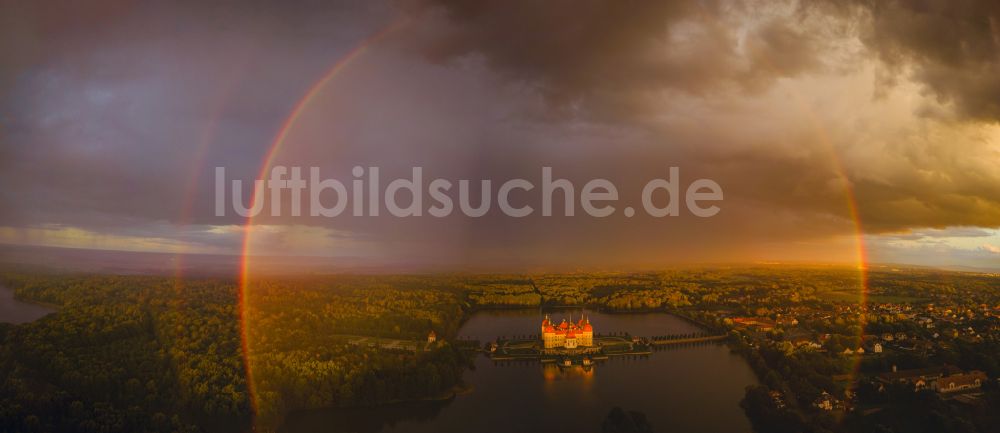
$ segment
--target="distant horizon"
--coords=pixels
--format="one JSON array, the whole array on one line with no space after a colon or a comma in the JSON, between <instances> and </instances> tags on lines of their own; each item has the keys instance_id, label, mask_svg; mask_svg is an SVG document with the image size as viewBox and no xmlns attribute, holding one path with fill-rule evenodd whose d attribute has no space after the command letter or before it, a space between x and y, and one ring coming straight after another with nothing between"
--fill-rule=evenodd
<instances>
[{"instance_id":1,"label":"distant horizon","mask_svg":"<svg viewBox=\"0 0 1000 433\"><path fill-rule=\"evenodd\" d=\"M709 262L679 262L630 267L593 266L537 267L491 267L441 263L395 262L365 262L365 258L349 257L274 255L251 255L256 260L254 274L263 277L289 277L315 275L353 274L357 275L488 274L522 274L629 273L653 272L675 270L726 268L781 267L803 268L824 267L862 270L857 263L845 262L785 261ZM73 255L91 252L106 253L113 262L101 263L101 258L90 255L85 261L78 257L68 258L85 272L104 272L116 268L152 275L178 273L190 276L203 276L238 275L244 257L236 254L190 252L184 253L153 251L140 251L0 243L0 266L11 265L41 266L55 270L64 269L71 262L53 266L54 255L61 250ZM866 270L920 269L966 273L992 274L1000 272L1000 268L982 268L956 265L942 266L908 263L868 262ZM10 261L16 253L10 249L45 250L52 254L29 258L24 262ZM174 259L183 257L212 257L222 259L222 262L200 263L181 262L178 266ZM128 261L129 255L163 258L159 262Z\"/></svg>"}]
</instances>

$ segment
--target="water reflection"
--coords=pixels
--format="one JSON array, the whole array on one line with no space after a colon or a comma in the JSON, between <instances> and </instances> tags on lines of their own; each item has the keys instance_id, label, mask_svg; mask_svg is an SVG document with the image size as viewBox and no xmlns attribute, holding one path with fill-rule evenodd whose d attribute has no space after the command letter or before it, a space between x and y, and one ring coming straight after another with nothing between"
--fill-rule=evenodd
<instances>
[{"instance_id":1,"label":"water reflection","mask_svg":"<svg viewBox=\"0 0 1000 433\"><path fill-rule=\"evenodd\" d=\"M543 363L541 366L541 371L545 386L543 388L546 395L550 398L557 398L559 390L559 384L556 382L567 381L576 382L571 384L581 392L589 395L593 387L594 378L596 366L588 366L574 365L567 367L558 365L554 363Z\"/></svg>"},{"instance_id":2,"label":"water reflection","mask_svg":"<svg viewBox=\"0 0 1000 433\"><path fill-rule=\"evenodd\" d=\"M546 381L563 380L581 380L585 383L592 381L596 366L588 366L574 365L567 367L552 363L542 363L542 373Z\"/></svg>"}]
</instances>

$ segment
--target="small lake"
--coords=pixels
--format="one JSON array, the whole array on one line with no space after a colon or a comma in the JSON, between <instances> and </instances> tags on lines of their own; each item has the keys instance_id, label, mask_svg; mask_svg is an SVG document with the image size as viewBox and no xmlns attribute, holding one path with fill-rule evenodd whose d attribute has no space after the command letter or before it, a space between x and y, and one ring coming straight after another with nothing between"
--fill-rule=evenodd
<instances>
[{"instance_id":1,"label":"small lake","mask_svg":"<svg viewBox=\"0 0 1000 433\"><path fill-rule=\"evenodd\" d=\"M564 368L537 362L494 362L480 354L475 361L475 370L466 373L465 380L474 390L449 401L412 403L365 409L331 409L291 414L283 430L289 432L427 433L454 432L496 433L546 431L600 432L602 422L614 406L644 413L655 431L679 433L725 432L730 433L752 432L751 426L739 405L746 386L757 383L754 374L742 357L731 353L725 344L708 343L699 345L667 346L648 356L612 357L586 370L581 367ZM625 332L646 337L669 334L699 332L698 328L679 317L660 313L636 314L606 314L576 309L559 309L548 312L555 322L586 313L596 333ZM543 316L538 310L480 312L471 317L460 330L460 337L489 341L497 337L536 334Z\"/></svg>"},{"instance_id":2,"label":"small lake","mask_svg":"<svg viewBox=\"0 0 1000 433\"><path fill-rule=\"evenodd\" d=\"M21 301L14 299L14 290L0 285L0 322L16 324L31 322L55 311L54 309L40 305Z\"/></svg>"}]
</instances>

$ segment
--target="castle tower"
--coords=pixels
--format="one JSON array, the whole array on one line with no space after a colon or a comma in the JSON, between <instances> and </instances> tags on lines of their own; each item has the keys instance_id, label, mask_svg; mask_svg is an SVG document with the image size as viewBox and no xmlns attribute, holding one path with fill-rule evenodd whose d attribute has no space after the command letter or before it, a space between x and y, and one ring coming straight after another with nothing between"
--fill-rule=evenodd
<instances>
[{"instance_id":1,"label":"castle tower","mask_svg":"<svg viewBox=\"0 0 1000 433\"><path fill-rule=\"evenodd\" d=\"M556 334L556 329L552 324L550 319L548 315L546 315L543 320L541 326L541 336L543 344L543 348L547 349L557 347Z\"/></svg>"},{"instance_id":2,"label":"castle tower","mask_svg":"<svg viewBox=\"0 0 1000 433\"><path fill-rule=\"evenodd\" d=\"M578 337L578 344L581 346L588 347L593 346L593 328L589 321L589 319L583 318L580 333Z\"/></svg>"}]
</instances>

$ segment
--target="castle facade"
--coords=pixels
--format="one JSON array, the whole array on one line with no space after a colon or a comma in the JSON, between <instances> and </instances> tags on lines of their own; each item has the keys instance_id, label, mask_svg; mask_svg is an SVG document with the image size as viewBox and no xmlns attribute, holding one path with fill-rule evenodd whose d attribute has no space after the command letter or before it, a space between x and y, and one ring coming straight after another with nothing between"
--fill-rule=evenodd
<instances>
[{"instance_id":1,"label":"castle facade","mask_svg":"<svg viewBox=\"0 0 1000 433\"><path fill-rule=\"evenodd\" d=\"M593 347L593 328L588 319L583 317L577 322L568 321L564 319L557 325L552 322L547 314L543 320L541 326L541 335L544 349L554 349L561 348L572 349L580 347Z\"/></svg>"}]
</instances>

